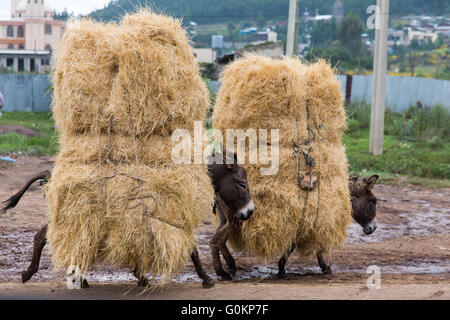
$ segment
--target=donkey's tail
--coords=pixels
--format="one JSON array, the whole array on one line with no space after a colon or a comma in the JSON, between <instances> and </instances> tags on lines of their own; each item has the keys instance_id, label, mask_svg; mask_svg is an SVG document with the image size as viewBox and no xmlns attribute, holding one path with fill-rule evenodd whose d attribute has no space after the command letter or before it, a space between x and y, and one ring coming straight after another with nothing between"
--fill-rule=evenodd
<instances>
[{"instance_id":1,"label":"donkey's tail","mask_svg":"<svg viewBox=\"0 0 450 320\"><path fill-rule=\"evenodd\" d=\"M21 198L31 185L36 181L42 179L47 179L51 176L51 172L50 170L46 170L31 178L21 190L12 196L10 198L3 202L4 206L4 207L0 209L0 213L4 213L11 208L14 208L17 204Z\"/></svg>"}]
</instances>

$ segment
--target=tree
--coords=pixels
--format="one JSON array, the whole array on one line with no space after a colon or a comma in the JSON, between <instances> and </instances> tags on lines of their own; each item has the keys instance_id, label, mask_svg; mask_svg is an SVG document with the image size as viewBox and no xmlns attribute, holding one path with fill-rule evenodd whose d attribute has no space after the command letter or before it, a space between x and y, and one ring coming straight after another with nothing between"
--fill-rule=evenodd
<instances>
[{"instance_id":1,"label":"tree","mask_svg":"<svg viewBox=\"0 0 450 320\"><path fill-rule=\"evenodd\" d=\"M64 10L62 12L58 13L55 11L54 12L54 20L59 20L66 21L71 17L73 16L73 13L68 14L67 8L64 8Z\"/></svg>"},{"instance_id":2,"label":"tree","mask_svg":"<svg viewBox=\"0 0 450 320\"><path fill-rule=\"evenodd\" d=\"M329 45L333 41L337 40L336 29L336 21L334 17L331 21L320 21L315 24L311 32L311 47L324 47Z\"/></svg>"},{"instance_id":3,"label":"tree","mask_svg":"<svg viewBox=\"0 0 450 320\"><path fill-rule=\"evenodd\" d=\"M337 33L337 37L342 47L346 48L349 53L357 56L358 62L358 73L360 69L360 60L362 48L362 43L361 36L364 30L364 26L358 15L351 13L345 16L339 25Z\"/></svg>"}]
</instances>

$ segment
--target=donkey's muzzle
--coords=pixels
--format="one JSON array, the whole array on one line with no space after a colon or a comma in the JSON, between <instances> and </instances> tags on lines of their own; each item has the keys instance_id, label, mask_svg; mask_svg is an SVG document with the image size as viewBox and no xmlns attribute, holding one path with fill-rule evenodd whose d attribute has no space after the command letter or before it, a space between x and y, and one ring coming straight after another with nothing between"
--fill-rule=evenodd
<instances>
[{"instance_id":1,"label":"donkey's muzzle","mask_svg":"<svg viewBox=\"0 0 450 320\"><path fill-rule=\"evenodd\" d=\"M371 234L377 229L377 225L375 219L373 222L367 225L363 228L363 230L366 235L370 235Z\"/></svg>"},{"instance_id":2,"label":"donkey's muzzle","mask_svg":"<svg viewBox=\"0 0 450 320\"><path fill-rule=\"evenodd\" d=\"M239 220L244 221L249 220L252 215L254 211L254 207L253 200L251 200L244 208L240 210L238 216Z\"/></svg>"}]
</instances>

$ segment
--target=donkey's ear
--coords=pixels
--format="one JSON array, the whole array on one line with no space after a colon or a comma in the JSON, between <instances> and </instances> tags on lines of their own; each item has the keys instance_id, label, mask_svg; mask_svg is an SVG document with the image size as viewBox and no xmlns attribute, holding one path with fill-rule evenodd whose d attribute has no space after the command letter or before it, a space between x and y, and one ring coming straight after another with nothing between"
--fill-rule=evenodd
<instances>
[{"instance_id":1,"label":"donkey's ear","mask_svg":"<svg viewBox=\"0 0 450 320\"><path fill-rule=\"evenodd\" d=\"M233 160L232 158L233 163L230 163L226 162L227 164L227 168L231 170L237 167L238 165L237 155L235 152L233 155Z\"/></svg>"},{"instance_id":2,"label":"donkey's ear","mask_svg":"<svg viewBox=\"0 0 450 320\"><path fill-rule=\"evenodd\" d=\"M358 175L357 175L354 174L350 176L349 179L351 182L356 182L358 179L359 178Z\"/></svg>"},{"instance_id":3,"label":"donkey's ear","mask_svg":"<svg viewBox=\"0 0 450 320\"><path fill-rule=\"evenodd\" d=\"M366 182L366 188L368 191L372 191L373 188L377 181L379 177L378 175L373 175L367 179Z\"/></svg>"}]
</instances>

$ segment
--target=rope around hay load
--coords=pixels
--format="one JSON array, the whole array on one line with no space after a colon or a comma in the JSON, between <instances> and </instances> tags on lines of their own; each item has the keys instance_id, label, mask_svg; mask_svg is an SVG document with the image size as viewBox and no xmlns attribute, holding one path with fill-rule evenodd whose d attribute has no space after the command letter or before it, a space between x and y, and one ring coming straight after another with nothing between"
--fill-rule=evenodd
<instances>
[{"instance_id":1,"label":"rope around hay load","mask_svg":"<svg viewBox=\"0 0 450 320\"><path fill-rule=\"evenodd\" d=\"M310 143L316 140L318 135L318 174L317 183L318 185L316 214L313 226L313 230L315 228L319 213L320 197L321 164L321 146L322 139L320 135L320 129L322 128L322 124L319 124L318 128L316 128L317 132L317 136L311 128L310 121L309 99L306 102L306 120L307 124L308 140L302 144L300 144L300 135L299 130L298 115L296 119L297 141L293 147L294 153L294 157L297 158L297 176L298 198L300 201L301 197L301 181L303 180L304 176L301 175L301 166L300 153L302 153L304 157L306 165L309 167L309 172L306 174L309 175L310 184L312 180L312 168L315 167L316 163L315 159L311 155L313 149ZM309 196L310 186L306 190L306 195L304 200L303 213L304 216L306 210L306 206ZM301 146L308 146L307 153L301 149Z\"/></svg>"},{"instance_id":2,"label":"rope around hay load","mask_svg":"<svg viewBox=\"0 0 450 320\"><path fill-rule=\"evenodd\" d=\"M129 190L130 197L127 198L123 208L130 210L142 206L144 215L176 228L186 231L181 225L169 222L161 218L154 216L158 209L158 202L156 197L152 194L148 194L146 195L142 194L142 186L145 181L142 177L140 167L137 149L134 124L131 120L132 132L132 138L134 146L135 159L138 172L137 176L124 172L118 171L117 167L110 161L109 157L116 145L111 146L112 114L109 119L108 130L108 140L106 148L106 156L102 158L101 130L100 121L100 112L97 113L98 128L99 164L93 169L91 171L88 176L92 176L93 172L98 169L100 172L100 178L89 181L94 184L100 184L100 189L103 195L103 200L105 198L106 216L111 216L109 205L106 200L107 198L107 181L117 176L123 176L139 181L137 185L131 187ZM114 169L113 174L103 176L103 163L107 163L112 165ZM144 199L147 199L152 198L155 203L153 210L149 211ZM130 205L130 201L140 200L140 203L134 205Z\"/></svg>"}]
</instances>

